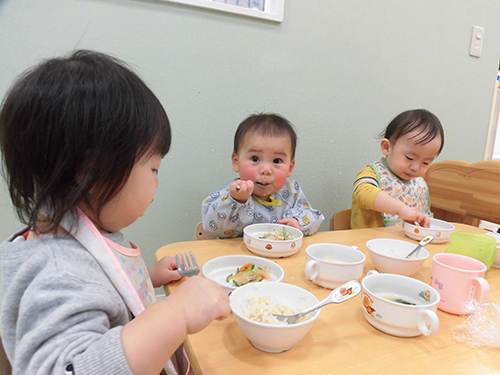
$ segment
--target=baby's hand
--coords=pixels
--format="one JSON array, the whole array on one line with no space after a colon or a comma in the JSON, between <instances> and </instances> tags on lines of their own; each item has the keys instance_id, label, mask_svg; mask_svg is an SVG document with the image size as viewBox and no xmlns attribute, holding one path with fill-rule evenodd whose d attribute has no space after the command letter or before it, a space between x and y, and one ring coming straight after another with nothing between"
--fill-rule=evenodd
<instances>
[{"instance_id":1,"label":"baby's hand","mask_svg":"<svg viewBox=\"0 0 500 375\"><path fill-rule=\"evenodd\" d=\"M420 226L428 228L430 225L430 217L427 215L421 212L416 211L407 206L404 207L398 214L402 220L412 223L417 222L418 222Z\"/></svg>"},{"instance_id":2,"label":"baby's hand","mask_svg":"<svg viewBox=\"0 0 500 375\"><path fill-rule=\"evenodd\" d=\"M285 218L278 220L278 223L281 224L291 226L299 230L301 230L300 224L299 224L298 220L292 217L289 217Z\"/></svg>"},{"instance_id":3,"label":"baby's hand","mask_svg":"<svg viewBox=\"0 0 500 375\"><path fill-rule=\"evenodd\" d=\"M252 181L236 180L230 186L229 192L234 199L239 202L242 203L246 202L248 198L252 195L254 187L254 183Z\"/></svg>"},{"instance_id":4,"label":"baby's hand","mask_svg":"<svg viewBox=\"0 0 500 375\"><path fill-rule=\"evenodd\" d=\"M148 269L152 283L154 288L162 286L168 283L179 279L182 277L177 270L176 261L174 257L167 256L160 259L155 265Z\"/></svg>"},{"instance_id":5,"label":"baby's hand","mask_svg":"<svg viewBox=\"0 0 500 375\"><path fill-rule=\"evenodd\" d=\"M195 276L186 280L173 294L182 299L182 301L186 324L187 334L193 334L199 332L211 323L214 319L221 320L227 318L230 313L229 299L227 293L223 290L221 286L214 282L201 276Z\"/></svg>"}]
</instances>

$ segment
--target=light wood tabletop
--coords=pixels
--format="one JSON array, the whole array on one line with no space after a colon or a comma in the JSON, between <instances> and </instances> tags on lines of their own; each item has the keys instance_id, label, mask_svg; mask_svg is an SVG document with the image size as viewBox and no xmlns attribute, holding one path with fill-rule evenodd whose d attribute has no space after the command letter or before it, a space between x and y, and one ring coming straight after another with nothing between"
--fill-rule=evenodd
<instances>
[{"instance_id":1,"label":"light wood tabletop","mask_svg":"<svg viewBox=\"0 0 500 375\"><path fill-rule=\"evenodd\" d=\"M456 340L452 335L452 327L462 324L464 318L438 310L437 314L440 320L439 332L431 337L421 336L410 338L394 337L377 330L364 319L360 296L358 296L342 304L323 307L320 315L307 335L288 351L276 354L266 353L255 348L241 331L232 315L222 321L215 321L202 331L188 337L185 343L196 375L239 374L360 374L416 374L458 374L479 375L500 374L500 357L498 348L490 347L472 348ZM401 227L391 227L325 232L320 232L304 238L302 248L295 254L286 258L272 259L285 270L284 282L293 284L309 290L321 301L332 291L318 286L307 279L304 273L305 263L305 248L310 244L327 242L359 247L367 256L363 274L375 268L371 261L365 243L372 238L393 238L418 243L404 235ZM200 267L209 260L223 255L238 254L254 255L244 246L243 239L197 241L173 243L160 248L156 253L156 261L167 255L172 256L179 252L193 251ZM431 254L419 271L411 277L430 283L432 258L435 253L444 252L449 243L438 244L430 243L426 248ZM485 274L491 288L489 302L500 304L500 269L492 268ZM486 232L481 229L463 224L456 224L456 229ZM167 295L179 285L181 281L170 284L166 289Z\"/></svg>"}]
</instances>

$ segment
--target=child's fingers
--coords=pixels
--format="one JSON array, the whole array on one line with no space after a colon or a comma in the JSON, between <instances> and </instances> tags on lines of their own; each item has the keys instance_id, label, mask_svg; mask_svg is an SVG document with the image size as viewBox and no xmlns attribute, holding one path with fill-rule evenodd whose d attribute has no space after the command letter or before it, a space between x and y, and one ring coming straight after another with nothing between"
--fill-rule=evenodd
<instances>
[{"instance_id":1,"label":"child's fingers","mask_svg":"<svg viewBox=\"0 0 500 375\"><path fill-rule=\"evenodd\" d=\"M251 195L252 192L253 194L254 185L253 181L247 180L249 181L246 181L247 188Z\"/></svg>"},{"instance_id":2,"label":"child's fingers","mask_svg":"<svg viewBox=\"0 0 500 375\"><path fill-rule=\"evenodd\" d=\"M301 230L299 222L294 218L284 218L277 221L280 224L291 226L295 228Z\"/></svg>"},{"instance_id":3,"label":"child's fingers","mask_svg":"<svg viewBox=\"0 0 500 375\"><path fill-rule=\"evenodd\" d=\"M428 228L429 226L430 228L430 217L427 215L422 213L418 213L416 221L418 222L420 226Z\"/></svg>"}]
</instances>

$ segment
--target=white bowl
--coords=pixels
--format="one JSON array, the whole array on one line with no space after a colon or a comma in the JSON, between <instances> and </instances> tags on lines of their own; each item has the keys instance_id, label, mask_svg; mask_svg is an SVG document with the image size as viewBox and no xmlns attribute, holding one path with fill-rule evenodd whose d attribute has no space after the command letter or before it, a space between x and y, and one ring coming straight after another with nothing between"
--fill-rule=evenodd
<instances>
[{"instance_id":1,"label":"white bowl","mask_svg":"<svg viewBox=\"0 0 500 375\"><path fill-rule=\"evenodd\" d=\"M333 289L345 282L351 280L359 280L363 275L364 265L366 258L365 254L356 246L349 246L331 243L318 243L306 246L306 262L305 271L306 277L315 283L323 287Z\"/></svg>"},{"instance_id":2,"label":"white bowl","mask_svg":"<svg viewBox=\"0 0 500 375\"><path fill-rule=\"evenodd\" d=\"M361 305L366 320L373 326L383 332L400 337L412 337L422 335L429 336L437 333L439 326L439 319L436 312L440 299L439 293L428 284L410 277L386 273L381 274L371 269L362 281L362 294Z\"/></svg>"},{"instance_id":3,"label":"white bowl","mask_svg":"<svg viewBox=\"0 0 500 375\"><path fill-rule=\"evenodd\" d=\"M283 279L285 274L283 268L274 262L264 258L248 255L226 255L228 256L217 257L205 263L202 268L202 272L205 277L214 281L221 285L228 294L240 287L235 286L233 283L226 281L228 275L235 273L237 269L248 263L251 263L258 267L262 268L267 265L270 269L271 282L281 282Z\"/></svg>"},{"instance_id":4,"label":"white bowl","mask_svg":"<svg viewBox=\"0 0 500 375\"><path fill-rule=\"evenodd\" d=\"M403 224L403 230L406 236L412 239L419 241L425 237L430 235L434 236L433 243L442 243L450 241L451 235L455 229L454 225L448 222L442 220L431 218L430 221L430 227L426 228L405 222Z\"/></svg>"},{"instance_id":5,"label":"white bowl","mask_svg":"<svg viewBox=\"0 0 500 375\"><path fill-rule=\"evenodd\" d=\"M278 353L288 350L306 335L321 312L321 308L312 312L312 316L307 320L289 325L276 325L258 322L248 318L243 315L243 311L248 308L248 300L251 295L255 294L265 296L270 296L276 301L281 304L296 310L302 310L320 302L313 294L306 290L295 285L284 283L254 283L245 285L237 289L229 296L231 308L237 323L239 327L245 335L255 347L263 351L273 353Z\"/></svg>"},{"instance_id":6,"label":"white bowl","mask_svg":"<svg viewBox=\"0 0 500 375\"><path fill-rule=\"evenodd\" d=\"M299 230L293 227L280 224L273 224L267 223L265 224L256 224L250 225L244 228L244 235L243 237L246 247L252 252L259 255L272 258L286 257L294 254L299 250L302 245L303 233ZM292 235L294 239L286 240L276 240L260 238L269 233L280 233L284 230L288 233Z\"/></svg>"},{"instance_id":7,"label":"white bowl","mask_svg":"<svg viewBox=\"0 0 500 375\"><path fill-rule=\"evenodd\" d=\"M405 259L405 257L418 245L414 243L400 240L384 238L369 240L366 244L371 259L376 269L382 273L391 273L409 276L417 272L428 257L429 253L425 248L421 248L411 259Z\"/></svg>"},{"instance_id":8,"label":"white bowl","mask_svg":"<svg viewBox=\"0 0 500 375\"><path fill-rule=\"evenodd\" d=\"M499 268L500 268L500 234L491 232L489 232L485 234L492 237L496 240L497 252L497 254L493 264L492 267Z\"/></svg>"}]
</instances>

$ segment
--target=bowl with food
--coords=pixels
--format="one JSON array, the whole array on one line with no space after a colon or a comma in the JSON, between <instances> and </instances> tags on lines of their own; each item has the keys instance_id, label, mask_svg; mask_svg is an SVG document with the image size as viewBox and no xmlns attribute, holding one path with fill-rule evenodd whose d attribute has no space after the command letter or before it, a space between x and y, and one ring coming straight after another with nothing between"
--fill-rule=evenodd
<instances>
[{"instance_id":1,"label":"bowl with food","mask_svg":"<svg viewBox=\"0 0 500 375\"><path fill-rule=\"evenodd\" d=\"M405 235L412 239L419 241L428 236L433 236L434 238L433 243L444 243L450 241L451 235L455 229L454 225L446 221L438 219L430 218L430 227L428 228L406 222L403 223L403 231Z\"/></svg>"},{"instance_id":2,"label":"bowl with food","mask_svg":"<svg viewBox=\"0 0 500 375\"><path fill-rule=\"evenodd\" d=\"M303 233L299 230L290 226L279 224L267 224L253 224L244 228L243 240L247 248L252 252L259 255L272 258L277 258L290 256L296 253L302 245Z\"/></svg>"},{"instance_id":3,"label":"bowl with food","mask_svg":"<svg viewBox=\"0 0 500 375\"><path fill-rule=\"evenodd\" d=\"M439 328L439 319L436 313L440 299L439 292L429 285L419 280L409 277L395 274L379 273L372 269L362 281L362 293L361 306L365 318L372 326L385 333L400 337L413 337L421 335L430 336L436 334Z\"/></svg>"},{"instance_id":4,"label":"bowl with food","mask_svg":"<svg viewBox=\"0 0 500 375\"><path fill-rule=\"evenodd\" d=\"M321 309L316 310L302 317L293 324L288 324L277 319L273 314L281 314L292 315L320 302L312 293L295 285L284 283L255 283L242 286L229 295L231 310L240 329L255 347L263 351L273 353L279 353L290 349L308 333L320 313Z\"/></svg>"},{"instance_id":5,"label":"bowl with food","mask_svg":"<svg viewBox=\"0 0 500 375\"><path fill-rule=\"evenodd\" d=\"M248 255L229 255L215 258L205 263L202 268L202 272L205 277L218 283L228 294L232 292L236 289L242 286L250 283L267 282L281 282L285 275L283 268L274 262L264 258Z\"/></svg>"},{"instance_id":6,"label":"bowl with food","mask_svg":"<svg viewBox=\"0 0 500 375\"><path fill-rule=\"evenodd\" d=\"M429 256L429 252L423 247L408 259L405 258L409 253L417 247L416 243L394 239L385 238L371 239L366 243L369 253L370 258L378 271L382 273L390 273L408 276L415 274L420 268L424 262Z\"/></svg>"}]
</instances>

